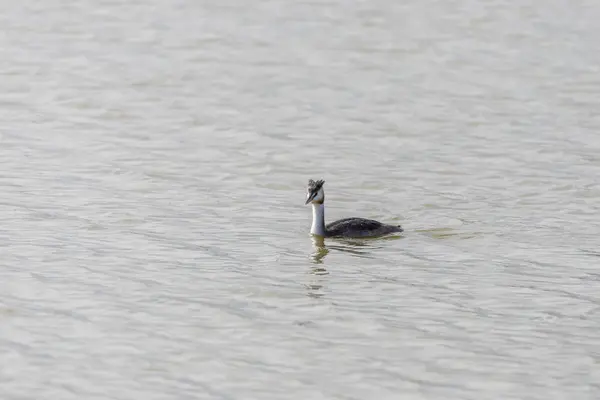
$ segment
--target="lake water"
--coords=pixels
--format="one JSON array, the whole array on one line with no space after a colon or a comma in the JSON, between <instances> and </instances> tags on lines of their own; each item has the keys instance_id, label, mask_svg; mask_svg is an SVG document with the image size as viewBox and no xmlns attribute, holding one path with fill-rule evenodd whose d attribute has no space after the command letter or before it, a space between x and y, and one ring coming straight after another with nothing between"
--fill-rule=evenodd
<instances>
[{"instance_id":1,"label":"lake water","mask_svg":"<svg viewBox=\"0 0 600 400\"><path fill-rule=\"evenodd\" d=\"M327 0L299 1L33 0L3 4L0 41L0 398L5 399L544 399L598 399L600 391L600 3L590 0L458 1ZM303 204L309 178L326 180L328 221L356 215L403 225L403 236L382 240L317 242L310 237L311 210Z\"/></svg>"}]
</instances>

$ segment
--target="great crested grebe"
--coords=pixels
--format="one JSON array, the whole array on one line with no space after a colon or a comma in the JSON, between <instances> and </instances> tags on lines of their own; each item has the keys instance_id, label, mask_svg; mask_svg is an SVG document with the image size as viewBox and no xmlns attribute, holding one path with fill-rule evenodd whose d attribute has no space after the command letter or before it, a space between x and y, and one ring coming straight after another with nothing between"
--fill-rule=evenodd
<instances>
[{"instance_id":1,"label":"great crested grebe","mask_svg":"<svg viewBox=\"0 0 600 400\"><path fill-rule=\"evenodd\" d=\"M346 237L353 238L382 236L386 234L404 232L401 226L388 225L374 220L354 217L342 219L325 225L324 214L324 204L325 196L323 186L325 182L323 180L313 181L311 178L308 183L306 200L305 205L312 203L313 220L310 233L314 235L326 237Z\"/></svg>"}]
</instances>

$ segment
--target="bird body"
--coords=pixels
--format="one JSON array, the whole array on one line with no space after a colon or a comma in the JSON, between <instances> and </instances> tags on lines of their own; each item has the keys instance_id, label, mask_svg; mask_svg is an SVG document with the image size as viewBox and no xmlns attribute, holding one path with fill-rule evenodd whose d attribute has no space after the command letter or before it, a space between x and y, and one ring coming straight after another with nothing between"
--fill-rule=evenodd
<instances>
[{"instance_id":1,"label":"bird body","mask_svg":"<svg viewBox=\"0 0 600 400\"><path fill-rule=\"evenodd\" d=\"M306 204L311 204L313 211L313 219L311 229L311 234L318 236L329 237L339 237L358 238L375 237L395 233L403 232L403 228L400 226L385 224L375 220L355 217L341 219L326 225L324 216L325 212L324 202L325 196L323 186L325 182L322 180L314 181L311 179L308 184Z\"/></svg>"}]
</instances>

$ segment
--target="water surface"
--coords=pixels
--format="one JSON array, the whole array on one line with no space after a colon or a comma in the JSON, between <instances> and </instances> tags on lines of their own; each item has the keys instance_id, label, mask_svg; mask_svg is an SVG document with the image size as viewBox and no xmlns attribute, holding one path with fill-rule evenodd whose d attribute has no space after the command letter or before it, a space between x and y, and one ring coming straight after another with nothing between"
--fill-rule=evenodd
<instances>
[{"instance_id":1,"label":"water surface","mask_svg":"<svg viewBox=\"0 0 600 400\"><path fill-rule=\"evenodd\" d=\"M591 1L385 1L323 0L307 2L262 1L32 1L3 4L0 43L0 235L0 394L3 399L426 399L596 399L600 393L600 252L598 248L600 185L600 91L599 4ZM307 179L326 179L328 221L356 215L404 225L404 235L386 240L314 242L309 236L310 208L303 206Z\"/></svg>"}]
</instances>

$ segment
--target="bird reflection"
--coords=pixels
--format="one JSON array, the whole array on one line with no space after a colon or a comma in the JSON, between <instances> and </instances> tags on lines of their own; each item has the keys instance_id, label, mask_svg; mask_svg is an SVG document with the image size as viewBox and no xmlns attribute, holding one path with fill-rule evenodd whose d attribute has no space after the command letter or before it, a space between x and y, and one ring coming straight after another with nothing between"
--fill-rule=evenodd
<instances>
[{"instance_id":1,"label":"bird reflection","mask_svg":"<svg viewBox=\"0 0 600 400\"><path fill-rule=\"evenodd\" d=\"M365 258L372 258L371 251L381 247L381 245L377 245L375 241L364 239L337 239L333 244L325 245L324 238L319 236L312 236L313 250L311 257L313 264L322 264L325 258L331 250L335 250L352 254L352 255ZM315 271L325 271L325 269L316 268Z\"/></svg>"},{"instance_id":2,"label":"bird reflection","mask_svg":"<svg viewBox=\"0 0 600 400\"><path fill-rule=\"evenodd\" d=\"M323 285L315 284L306 284L305 287L307 291L307 296L316 299L321 298L325 295L322 290L323 290Z\"/></svg>"},{"instance_id":3,"label":"bird reflection","mask_svg":"<svg viewBox=\"0 0 600 400\"><path fill-rule=\"evenodd\" d=\"M312 265L309 272L312 277L309 283L304 285L307 291L307 296L314 298L322 298L324 295L322 282L326 279L325 276L329 274L327 270L323 265L323 260L329 252L329 250L325 245L323 237L313 236L312 239L313 247L313 251L311 255L311 259Z\"/></svg>"},{"instance_id":4,"label":"bird reflection","mask_svg":"<svg viewBox=\"0 0 600 400\"><path fill-rule=\"evenodd\" d=\"M336 244L328 246L331 249L343 252L348 253L355 256L365 258L373 258L371 251L381 247L376 245L372 241L356 239L348 239L344 240L341 240Z\"/></svg>"},{"instance_id":5,"label":"bird reflection","mask_svg":"<svg viewBox=\"0 0 600 400\"><path fill-rule=\"evenodd\" d=\"M312 260L314 264L322 264L325 257L329 252L329 249L325 245L323 237L317 236L312 236L313 248L313 252L311 256ZM318 268L312 268L315 269L320 269Z\"/></svg>"},{"instance_id":6,"label":"bird reflection","mask_svg":"<svg viewBox=\"0 0 600 400\"><path fill-rule=\"evenodd\" d=\"M343 252L355 257L368 258L373 258L372 251L379 248L383 247L382 243L373 240L365 239L351 239L329 238L333 243L325 244L324 238L320 236L312 236L313 251L310 256L312 264L309 272L313 277L310 283L306 284L307 295L314 298L319 298L323 296L323 286L321 283L326 279L322 276L330 274L324 266L325 257L333 250Z\"/></svg>"}]
</instances>

